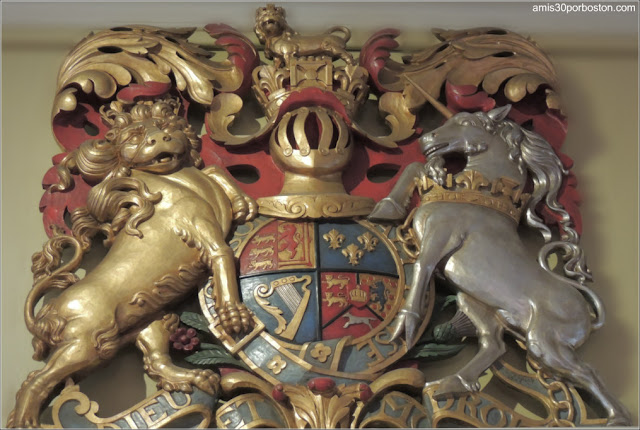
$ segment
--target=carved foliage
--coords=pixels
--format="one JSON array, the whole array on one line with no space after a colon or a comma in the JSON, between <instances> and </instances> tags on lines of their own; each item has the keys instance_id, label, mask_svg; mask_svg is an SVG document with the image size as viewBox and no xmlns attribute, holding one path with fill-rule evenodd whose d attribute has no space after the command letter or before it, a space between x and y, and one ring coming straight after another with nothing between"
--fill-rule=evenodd
<instances>
[{"instance_id":1,"label":"carved foliage","mask_svg":"<svg viewBox=\"0 0 640 430\"><path fill-rule=\"evenodd\" d=\"M552 109L560 109L559 99L553 90L558 84L554 68L549 59L532 41L517 34L494 28L480 28L467 30L449 31L435 29L434 33L441 43L420 52L404 58L405 65L389 60L388 51L398 46L392 39L398 35L398 31L386 30L378 33L369 40L363 49L361 61L368 69L379 91L404 92L409 108L415 108L425 103L424 97L402 78L403 73L407 75L431 95L437 98L445 81L450 82L454 85L467 85L480 86L489 94L496 94L504 82L504 94L509 101L518 102L528 94L532 94L542 85L547 85L547 106Z\"/></svg>"},{"instance_id":2,"label":"carved foliage","mask_svg":"<svg viewBox=\"0 0 640 430\"><path fill-rule=\"evenodd\" d=\"M230 92L238 90L243 82L243 72L228 61L217 63L210 60L212 53L186 41L193 32L193 28L168 30L147 26L132 26L130 27L119 27L91 35L81 41L67 57L58 76L58 95L54 103L53 116L62 111L71 111L76 109L76 94L78 87L87 94L94 93L105 100L112 97L119 86L125 86L133 82L137 83L154 82L171 84L171 75L175 80L176 88L181 91L186 90L194 101L207 105L211 103L215 91Z\"/></svg>"}]
</instances>

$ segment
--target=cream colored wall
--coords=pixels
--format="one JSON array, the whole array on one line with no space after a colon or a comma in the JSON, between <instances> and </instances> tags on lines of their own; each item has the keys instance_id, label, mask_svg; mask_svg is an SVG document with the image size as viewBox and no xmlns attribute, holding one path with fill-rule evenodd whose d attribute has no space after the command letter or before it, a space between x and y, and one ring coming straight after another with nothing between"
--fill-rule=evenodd
<instances>
[{"instance_id":1,"label":"cream colored wall","mask_svg":"<svg viewBox=\"0 0 640 430\"><path fill-rule=\"evenodd\" d=\"M546 32L534 36L542 48L551 53L560 73L571 119L565 150L576 162L575 170L583 197L584 230L583 241L595 279L595 289L601 296L608 310L606 326L594 335L581 350L585 359L597 368L613 392L627 406L638 424L638 76L637 35L598 36L583 34L571 36ZM31 360L30 338L22 318L23 303L30 286L30 255L40 248L45 239L37 204L42 194L40 179L51 164L50 159L58 150L50 131L49 112L54 94L57 69L70 48L86 34L86 30L69 28L24 29L3 27L2 84L2 327L2 425L13 406L15 393L28 372L41 366ZM141 373L141 365L137 352L130 350L101 376L92 378L83 388L100 403L105 414L115 413L143 396L147 389ZM425 24L426 28L441 25L435 22ZM362 40L366 35L355 35Z\"/></svg>"}]
</instances>

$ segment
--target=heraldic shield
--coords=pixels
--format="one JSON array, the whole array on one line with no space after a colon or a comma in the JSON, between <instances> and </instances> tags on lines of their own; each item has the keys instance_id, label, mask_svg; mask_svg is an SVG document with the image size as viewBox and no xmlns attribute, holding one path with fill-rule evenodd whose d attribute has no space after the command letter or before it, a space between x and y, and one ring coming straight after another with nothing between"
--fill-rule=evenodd
<instances>
[{"instance_id":1,"label":"heraldic shield","mask_svg":"<svg viewBox=\"0 0 640 430\"><path fill-rule=\"evenodd\" d=\"M254 28L262 52L243 34L221 23L205 27L223 59L188 40L194 29L163 29L145 26L116 27L87 37L72 50L60 71L52 118L54 135L65 150L44 177L45 192L41 204L49 240L33 258L34 283L25 303L25 322L33 337L34 357L47 363L25 379L7 424L12 427L152 428L156 427L287 428L595 426L630 424L629 414L596 373L574 351L604 323L603 304L587 283L592 280L580 242L581 224L572 162L561 150L567 126L552 62L530 39L501 29L435 30L439 43L398 63L391 58L399 32L388 29L373 34L358 53L347 48L351 30L339 25L317 35L302 35L288 26L283 8L270 5L257 9ZM157 384L158 392L113 417L98 416L98 405L80 390L78 379L111 360L130 343L138 346L146 374ZM449 375L429 376L433 361L453 358L471 342L478 351ZM102 241L107 255L83 278L77 274L88 252ZM523 229L531 230L544 244L523 242ZM252 125L244 135L233 126L234 120ZM42 413L54 396L48 422Z\"/></svg>"},{"instance_id":2,"label":"heraldic shield","mask_svg":"<svg viewBox=\"0 0 640 430\"><path fill-rule=\"evenodd\" d=\"M404 356L408 349L403 339L392 339L394 321L404 302L405 287L411 276L412 259L403 248L403 239L394 229L366 221L303 222L260 217L239 228L230 243L239 261L242 300L258 319L255 330L235 341L213 326L213 333L221 338L231 351L239 351L239 356L255 371L269 381L295 384L320 376L331 376L339 383L375 380L379 372ZM211 286L203 290L201 300L211 321L215 321ZM419 330L423 332L435 299L432 291L425 298L425 307L430 310Z\"/></svg>"}]
</instances>

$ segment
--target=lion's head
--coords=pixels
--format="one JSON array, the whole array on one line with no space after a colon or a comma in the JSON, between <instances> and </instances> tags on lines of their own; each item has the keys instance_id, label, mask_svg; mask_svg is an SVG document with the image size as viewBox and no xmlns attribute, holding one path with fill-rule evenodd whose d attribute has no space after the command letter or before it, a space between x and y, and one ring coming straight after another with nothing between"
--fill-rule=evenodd
<instances>
[{"instance_id":1,"label":"lion's head","mask_svg":"<svg viewBox=\"0 0 640 430\"><path fill-rule=\"evenodd\" d=\"M179 115L180 104L178 100L169 97L154 101L139 101L130 108L119 101L112 102L109 109L100 109L103 120L111 126L104 140L90 140L85 142L76 150L67 156L60 166L59 171L62 181L58 189L66 189L65 182L69 182L68 176L71 170L80 173L85 180L95 183L110 177L122 177L129 176L132 169L145 171L158 174L169 174L188 166L199 166L203 163L198 152L200 148L200 140L185 119Z\"/></svg>"},{"instance_id":2,"label":"lion's head","mask_svg":"<svg viewBox=\"0 0 640 430\"><path fill-rule=\"evenodd\" d=\"M286 31L290 29L286 21L286 17L284 9L280 7L276 7L272 4L269 4L265 7L258 8L256 12L256 20L254 30L260 42L264 44L269 37L274 37L279 36Z\"/></svg>"},{"instance_id":3,"label":"lion's head","mask_svg":"<svg viewBox=\"0 0 640 430\"><path fill-rule=\"evenodd\" d=\"M171 173L186 164L200 164L201 160L198 154L200 147L200 141L185 119L177 114L181 105L174 99L168 98L154 102L139 102L128 112L122 110L112 104L112 108L102 113L105 120L111 123L112 127L105 137L106 141L114 146L120 164L129 168L162 174Z\"/></svg>"}]
</instances>

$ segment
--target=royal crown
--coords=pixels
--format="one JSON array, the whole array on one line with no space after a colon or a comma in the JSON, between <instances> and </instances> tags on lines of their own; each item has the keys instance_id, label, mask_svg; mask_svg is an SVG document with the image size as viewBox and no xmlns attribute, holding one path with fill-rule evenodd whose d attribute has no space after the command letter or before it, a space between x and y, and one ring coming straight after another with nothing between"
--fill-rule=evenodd
<instances>
[{"instance_id":1,"label":"royal crown","mask_svg":"<svg viewBox=\"0 0 640 430\"><path fill-rule=\"evenodd\" d=\"M264 45L265 56L270 59L274 59L274 65L263 65L253 70L253 88L259 101L265 109L268 117L273 117L278 111L284 100L294 93L302 91L307 88L316 88L334 95L346 109L349 116L353 115L361 104L368 98L368 73L365 68L358 66L352 55L345 48L351 34L348 28L340 26L332 27L323 33L315 35L301 35L290 28L286 21L283 9L270 4L257 10L254 30L258 38ZM333 64L337 57L346 65Z\"/></svg>"},{"instance_id":2,"label":"royal crown","mask_svg":"<svg viewBox=\"0 0 640 430\"><path fill-rule=\"evenodd\" d=\"M364 303L368 301L368 296L367 292L361 289L359 285L354 289L349 292L350 300L351 302L358 303Z\"/></svg>"},{"instance_id":3,"label":"royal crown","mask_svg":"<svg viewBox=\"0 0 640 430\"><path fill-rule=\"evenodd\" d=\"M272 65L264 65L255 69L253 73L253 89L259 102L266 111L268 117L275 115L282 104L288 97L307 88L316 88L334 95L346 109L349 116L353 115L366 99L368 95L368 72L362 67L353 65L335 66L330 56L301 57L293 57L288 65L277 68Z\"/></svg>"}]
</instances>

